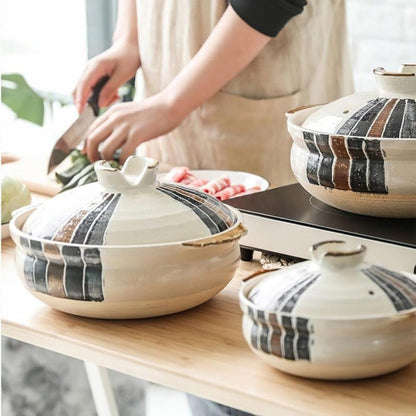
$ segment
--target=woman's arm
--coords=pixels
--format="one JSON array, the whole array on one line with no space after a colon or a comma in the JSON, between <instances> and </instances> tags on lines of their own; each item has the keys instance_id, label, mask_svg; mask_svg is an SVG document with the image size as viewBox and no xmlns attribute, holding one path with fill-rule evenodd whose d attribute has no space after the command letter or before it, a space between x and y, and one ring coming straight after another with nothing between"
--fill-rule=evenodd
<instances>
[{"instance_id":1,"label":"woman's arm","mask_svg":"<svg viewBox=\"0 0 416 416\"><path fill-rule=\"evenodd\" d=\"M136 0L118 0L118 7L117 20L115 28L113 35L113 44L119 43L128 44L138 49L138 40L137 21Z\"/></svg>"},{"instance_id":2,"label":"woman's arm","mask_svg":"<svg viewBox=\"0 0 416 416\"><path fill-rule=\"evenodd\" d=\"M74 102L77 108L78 112L82 112L88 98L91 93L92 89L99 79L106 75L110 77L106 84L101 91L99 99L99 107L106 107L118 99L117 92L119 87L134 76L140 65L140 63L137 28L136 4L135 0L118 0L118 14L116 26L113 36L113 44L111 48L90 60L87 65L73 93Z\"/></svg>"},{"instance_id":3,"label":"woman's arm","mask_svg":"<svg viewBox=\"0 0 416 416\"><path fill-rule=\"evenodd\" d=\"M271 38L255 29L248 24L229 6L220 20L200 50L169 85L158 94L139 102L116 104L94 122L90 129L85 146L85 150L91 160L97 160L101 157L111 159L114 153L118 148L122 148L121 163L134 152L136 147L141 143L167 133L177 127L188 114L216 93L229 81L251 62ZM98 148L99 144L105 141L102 146L99 155Z\"/></svg>"},{"instance_id":4,"label":"woman's arm","mask_svg":"<svg viewBox=\"0 0 416 416\"><path fill-rule=\"evenodd\" d=\"M169 85L164 92L172 110L178 113L178 117L184 117L220 90L226 83L232 79L254 59L271 38L254 29L242 20L236 13L232 7L228 7L226 11L202 47L188 64Z\"/></svg>"}]
</instances>

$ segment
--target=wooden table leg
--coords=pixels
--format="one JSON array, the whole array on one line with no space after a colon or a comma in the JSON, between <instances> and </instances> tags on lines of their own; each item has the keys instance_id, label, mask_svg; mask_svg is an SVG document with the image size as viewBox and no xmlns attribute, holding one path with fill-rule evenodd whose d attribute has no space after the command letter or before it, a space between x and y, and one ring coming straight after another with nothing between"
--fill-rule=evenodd
<instances>
[{"instance_id":1,"label":"wooden table leg","mask_svg":"<svg viewBox=\"0 0 416 416\"><path fill-rule=\"evenodd\" d=\"M88 361L84 361L87 374L98 416L117 416L119 415L111 386L106 369Z\"/></svg>"}]
</instances>

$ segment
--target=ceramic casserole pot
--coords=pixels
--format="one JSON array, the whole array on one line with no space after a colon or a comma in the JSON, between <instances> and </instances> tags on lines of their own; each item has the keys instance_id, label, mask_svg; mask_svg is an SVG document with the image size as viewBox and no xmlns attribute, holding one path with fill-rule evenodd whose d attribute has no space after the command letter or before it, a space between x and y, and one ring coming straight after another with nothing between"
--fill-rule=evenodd
<instances>
[{"instance_id":1,"label":"ceramic casserole pot","mask_svg":"<svg viewBox=\"0 0 416 416\"><path fill-rule=\"evenodd\" d=\"M280 270L252 276L245 280L240 291L240 303L243 313L243 331L245 339L252 350L267 363L287 373L310 378L342 380L370 377L390 372L405 366L416 359L416 276L392 271L363 262L366 249L363 245L353 248L341 241L329 241L314 245L311 249L312 261L303 262Z\"/></svg>"},{"instance_id":2,"label":"ceramic casserole pot","mask_svg":"<svg viewBox=\"0 0 416 416\"><path fill-rule=\"evenodd\" d=\"M293 110L288 113L288 129L293 139L291 158L292 169L299 183L312 195L323 202L340 209L359 214L387 217L398 217L409 218L416 217L416 65L403 65L397 73L388 72L381 68L374 69L374 73L378 86L378 92L362 92L345 97L324 106L305 107Z\"/></svg>"},{"instance_id":3,"label":"ceramic casserole pot","mask_svg":"<svg viewBox=\"0 0 416 416\"><path fill-rule=\"evenodd\" d=\"M129 158L121 171L102 161L95 165L99 182L79 187L60 194L36 208L31 207L18 211L11 222L11 235L16 244L16 266L25 285L32 294L53 308L77 315L101 318L137 318L163 315L185 310L208 300L225 287L234 274L239 262L239 250L238 239L245 233L240 213L207 194L176 184L156 182L157 162L151 159L134 156Z\"/></svg>"}]
</instances>

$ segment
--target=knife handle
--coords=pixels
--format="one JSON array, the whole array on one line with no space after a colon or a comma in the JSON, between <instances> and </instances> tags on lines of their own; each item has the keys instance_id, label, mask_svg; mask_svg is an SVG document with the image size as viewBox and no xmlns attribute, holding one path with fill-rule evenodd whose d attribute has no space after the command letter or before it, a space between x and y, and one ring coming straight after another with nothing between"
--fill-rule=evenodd
<instances>
[{"instance_id":1,"label":"knife handle","mask_svg":"<svg viewBox=\"0 0 416 416\"><path fill-rule=\"evenodd\" d=\"M101 78L100 79L93 88L90 96L87 101L88 103L92 108L96 117L99 115L99 107L98 102L100 93L102 89L106 83L109 79L109 76L105 76Z\"/></svg>"}]
</instances>

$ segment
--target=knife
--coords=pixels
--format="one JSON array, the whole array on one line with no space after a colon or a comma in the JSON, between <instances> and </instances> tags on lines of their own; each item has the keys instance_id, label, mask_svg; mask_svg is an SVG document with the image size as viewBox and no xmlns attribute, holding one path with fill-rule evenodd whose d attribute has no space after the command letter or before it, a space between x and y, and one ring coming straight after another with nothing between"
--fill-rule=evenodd
<instances>
[{"instance_id":1,"label":"knife","mask_svg":"<svg viewBox=\"0 0 416 416\"><path fill-rule=\"evenodd\" d=\"M87 104L77 120L69 128L55 144L49 159L48 172L49 173L61 163L70 153L74 149L86 138L86 134L90 126L99 114L99 108L98 103L99 95L103 87L110 77L104 75L93 88L90 96L87 101Z\"/></svg>"}]
</instances>

